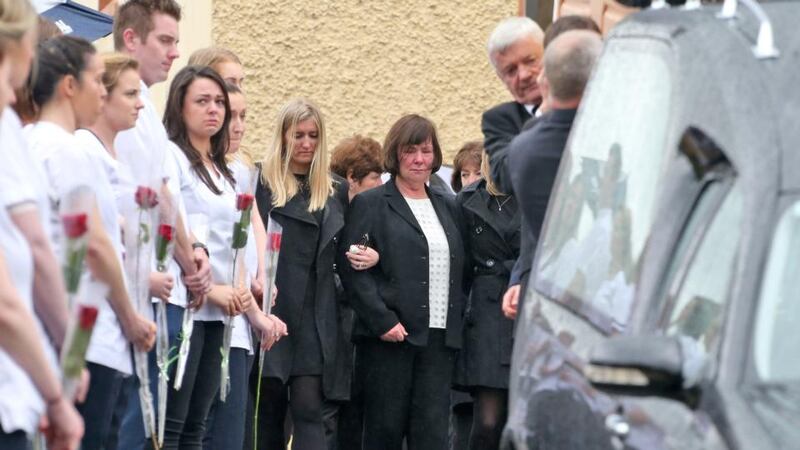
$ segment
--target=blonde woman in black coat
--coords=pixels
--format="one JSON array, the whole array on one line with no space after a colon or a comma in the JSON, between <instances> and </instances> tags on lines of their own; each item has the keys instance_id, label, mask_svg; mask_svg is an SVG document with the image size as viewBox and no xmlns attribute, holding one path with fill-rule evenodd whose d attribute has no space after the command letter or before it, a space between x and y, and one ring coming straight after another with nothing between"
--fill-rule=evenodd
<instances>
[{"instance_id":1,"label":"blonde woman in black coat","mask_svg":"<svg viewBox=\"0 0 800 450\"><path fill-rule=\"evenodd\" d=\"M388 133L384 146L384 165L393 178L385 184L355 196L351 204L339 257L345 289L357 316L354 332L358 357L364 368L364 430L363 449L399 450L405 437L412 450L441 450L447 448L450 391L456 351L461 345L465 252L461 234L459 209L452 198L426 186L427 179L441 166L442 156L434 126L429 120L417 115L406 115L396 122ZM379 264L366 271L352 270L345 256L348 246L365 238L380 255Z\"/></svg>"},{"instance_id":2,"label":"blonde woman in black coat","mask_svg":"<svg viewBox=\"0 0 800 450\"><path fill-rule=\"evenodd\" d=\"M286 323L289 334L266 352L260 406L259 449L285 449L284 423L287 407L291 412L293 427L293 450L322 450L326 449L323 409L324 400L346 400L349 394L349 380L338 375L336 362L341 350L335 282L335 259L339 233L343 227L347 201L347 182L329 174L324 122L319 109L305 99L292 100L280 110L273 142L263 164L262 183L257 187L256 198L265 225L270 216L283 226L282 244L278 263L276 284L278 295L272 312Z\"/></svg>"},{"instance_id":3,"label":"blonde woman in black coat","mask_svg":"<svg viewBox=\"0 0 800 450\"><path fill-rule=\"evenodd\" d=\"M484 179L463 188L456 198L461 207L467 230L469 252L468 259L472 281L465 319L463 348L459 355L455 383L456 388L465 390L473 394L473 420L469 446L470 450L498 449L500 436L507 414L507 401L513 326L513 322L502 314L501 301L508 284L510 273L520 249L520 215L515 197L500 192L491 180L488 158L484 152L481 169Z\"/></svg>"}]
</instances>

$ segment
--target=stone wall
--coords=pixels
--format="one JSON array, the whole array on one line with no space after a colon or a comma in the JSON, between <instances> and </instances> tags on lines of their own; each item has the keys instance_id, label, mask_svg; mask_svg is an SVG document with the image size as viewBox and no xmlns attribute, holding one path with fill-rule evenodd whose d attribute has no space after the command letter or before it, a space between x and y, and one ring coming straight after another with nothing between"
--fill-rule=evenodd
<instances>
[{"instance_id":1,"label":"stone wall","mask_svg":"<svg viewBox=\"0 0 800 450\"><path fill-rule=\"evenodd\" d=\"M432 119L438 126L447 163L464 141L481 138L480 119L482 110L510 98L488 63L484 46L488 35L498 20L517 13L518 0L487 0L460 2L421 0L214 0L212 35L217 44L231 48L241 57L246 67L245 89L249 100L248 132L245 145L252 153L261 154L272 131L277 110L289 99L298 96L310 98L320 106L327 120L330 149L342 138L357 133L364 134L381 141L393 122L405 113L419 113ZM182 24L182 34L188 31L186 24Z\"/></svg>"}]
</instances>

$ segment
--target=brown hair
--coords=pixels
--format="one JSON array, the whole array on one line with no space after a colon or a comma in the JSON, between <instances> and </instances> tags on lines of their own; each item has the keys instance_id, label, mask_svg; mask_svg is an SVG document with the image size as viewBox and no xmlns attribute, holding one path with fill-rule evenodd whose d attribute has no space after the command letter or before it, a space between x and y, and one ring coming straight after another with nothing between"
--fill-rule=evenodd
<instances>
[{"instance_id":1,"label":"brown hair","mask_svg":"<svg viewBox=\"0 0 800 450\"><path fill-rule=\"evenodd\" d=\"M432 174L438 171L442 163L442 152L438 140L435 125L428 119L416 114L410 114L402 117L392 126L385 139L384 146L384 166L386 171L390 173L393 178L399 174L399 153L407 151L411 147L425 142L426 140L431 139L434 152L434 161L431 170Z\"/></svg>"},{"instance_id":2,"label":"brown hair","mask_svg":"<svg viewBox=\"0 0 800 450\"><path fill-rule=\"evenodd\" d=\"M154 29L153 16L156 12L167 15L173 18L177 21L181 21L181 6L174 0L128 0L119 7L115 16L113 23L113 31L114 45L116 50L122 50L124 47L124 39L123 34L126 29L132 29L144 43L149 33Z\"/></svg>"},{"instance_id":3,"label":"brown hair","mask_svg":"<svg viewBox=\"0 0 800 450\"><path fill-rule=\"evenodd\" d=\"M232 62L241 66L242 65L241 61L235 53L227 48L214 46L216 47L209 47L197 50L189 57L188 65L198 65L211 67L212 69L217 70L216 65L227 62Z\"/></svg>"},{"instance_id":4,"label":"brown hair","mask_svg":"<svg viewBox=\"0 0 800 450\"><path fill-rule=\"evenodd\" d=\"M34 103L32 97L31 88L29 83L25 83L21 88L15 90L15 96L17 100L11 107L18 115L23 124L28 124L36 121L38 117L38 109ZM40 16L37 16L37 46L49 39L55 37L62 35L61 30L52 22ZM29 74L29 79L35 79L36 66L32 64L31 70Z\"/></svg>"},{"instance_id":5,"label":"brown hair","mask_svg":"<svg viewBox=\"0 0 800 450\"><path fill-rule=\"evenodd\" d=\"M346 179L349 171L353 180L360 181L370 173L373 172L381 173L383 169L381 159L381 145L376 141L368 137L363 137L359 135L354 135L343 140L335 147L332 153L331 164L331 171Z\"/></svg>"},{"instance_id":6,"label":"brown hair","mask_svg":"<svg viewBox=\"0 0 800 450\"><path fill-rule=\"evenodd\" d=\"M483 151L483 142L478 140L465 143L458 151L453 160L453 169L451 179L451 186L456 193L462 189L461 175L460 173L464 166L471 163L480 169L481 169L481 154Z\"/></svg>"},{"instance_id":7,"label":"brown hair","mask_svg":"<svg viewBox=\"0 0 800 450\"><path fill-rule=\"evenodd\" d=\"M190 163L191 168L201 181L216 195L222 195L222 190L217 187L203 162L201 154L191 143L183 116L184 103L189 87L197 80L201 78L209 79L218 85L224 96L225 114L222 125L219 131L211 137L210 158L216 168L232 185L236 184L232 173L227 164L226 155L228 144L228 130L231 114L229 98L224 82L217 73L208 67L194 66L188 66L179 71L171 83L163 120L169 139L175 143L183 152Z\"/></svg>"},{"instance_id":8,"label":"brown hair","mask_svg":"<svg viewBox=\"0 0 800 450\"><path fill-rule=\"evenodd\" d=\"M557 37L565 32L573 30L586 30L595 32L601 35L601 31L597 25L591 17L580 15L565 15L567 16L562 16L550 25L546 30L543 45L545 48Z\"/></svg>"},{"instance_id":9,"label":"brown hair","mask_svg":"<svg viewBox=\"0 0 800 450\"><path fill-rule=\"evenodd\" d=\"M105 68L102 81L109 95L116 86L122 73L129 70L138 70L139 65L137 60L127 55L120 53L107 53L102 56Z\"/></svg>"}]
</instances>

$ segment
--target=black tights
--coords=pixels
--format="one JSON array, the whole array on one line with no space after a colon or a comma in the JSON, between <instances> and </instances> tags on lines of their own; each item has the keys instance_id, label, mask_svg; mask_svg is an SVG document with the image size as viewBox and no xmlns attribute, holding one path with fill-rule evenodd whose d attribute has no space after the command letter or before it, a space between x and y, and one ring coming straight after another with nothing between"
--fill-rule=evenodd
<instances>
[{"instance_id":1,"label":"black tights","mask_svg":"<svg viewBox=\"0 0 800 450\"><path fill-rule=\"evenodd\" d=\"M326 445L323 422L323 400L321 376L299 376L290 378L288 384L284 384L277 378L264 378L262 382L260 408L259 414L261 421L258 436L260 450L282 450L286 448L287 438L284 428L287 410L291 410L291 417L293 426L292 445L292 450L326 450Z\"/></svg>"},{"instance_id":2,"label":"black tights","mask_svg":"<svg viewBox=\"0 0 800 450\"><path fill-rule=\"evenodd\" d=\"M508 391L504 389L486 388L478 388L474 398L472 430L470 436L470 450L494 450L498 449L501 435L507 416L507 401Z\"/></svg>"}]
</instances>

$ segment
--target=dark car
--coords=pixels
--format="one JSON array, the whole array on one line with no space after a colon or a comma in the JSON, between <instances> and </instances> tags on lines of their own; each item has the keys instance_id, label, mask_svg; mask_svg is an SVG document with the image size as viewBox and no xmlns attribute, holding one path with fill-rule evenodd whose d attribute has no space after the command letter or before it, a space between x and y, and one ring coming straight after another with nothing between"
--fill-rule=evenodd
<instances>
[{"instance_id":1,"label":"dark car","mask_svg":"<svg viewBox=\"0 0 800 450\"><path fill-rule=\"evenodd\" d=\"M503 447L516 449L697 448L800 448L800 127L796 123L800 106L800 35L794 31L800 20L800 3L772 2L754 10L741 8L734 19L719 18L720 8L648 10L633 15L612 31L584 98L563 158L534 262L533 274L517 321L511 379L509 417L503 438ZM762 27L770 18L772 30Z\"/></svg>"}]
</instances>

